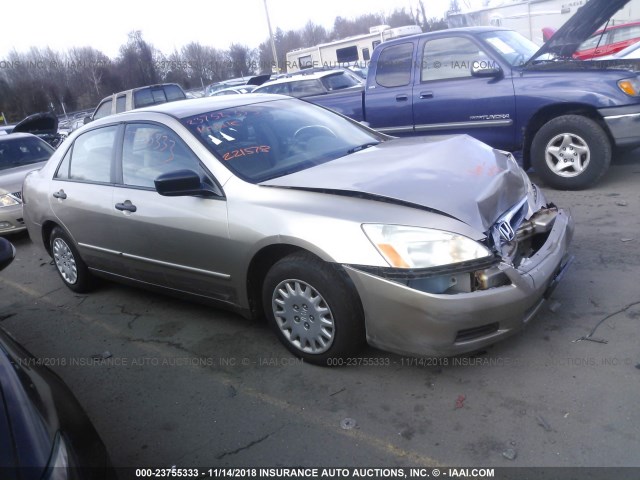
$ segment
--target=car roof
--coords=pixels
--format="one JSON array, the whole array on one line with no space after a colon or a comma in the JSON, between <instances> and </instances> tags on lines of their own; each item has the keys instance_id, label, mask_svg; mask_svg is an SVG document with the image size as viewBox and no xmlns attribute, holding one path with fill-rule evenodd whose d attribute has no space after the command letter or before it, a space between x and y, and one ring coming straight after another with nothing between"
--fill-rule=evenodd
<instances>
[{"instance_id":1,"label":"car roof","mask_svg":"<svg viewBox=\"0 0 640 480\"><path fill-rule=\"evenodd\" d=\"M604 31L609 32L609 31L621 29L640 25L640 21L637 21L628 23L620 24L615 24L599 30L589 37L590 38L603 33Z\"/></svg>"},{"instance_id":2,"label":"car roof","mask_svg":"<svg viewBox=\"0 0 640 480\"><path fill-rule=\"evenodd\" d=\"M138 114L144 112L153 112L164 113L177 118L183 118L207 112L267 102L277 100L296 100L291 97L281 95L248 93L240 95L213 96L194 99L180 100L157 105L149 107L145 107L107 117L113 119L118 115L122 118L129 114Z\"/></svg>"},{"instance_id":3,"label":"car roof","mask_svg":"<svg viewBox=\"0 0 640 480\"><path fill-rule=\"evenodd\" d=\"M12 139L21 138L36 138L44 142L45 141L41 139L37 136L30 133L22 132L18 132L16 133L10 133L5 135L1 135L0 138L0 142Z\"/></svg>"}]
</instances>

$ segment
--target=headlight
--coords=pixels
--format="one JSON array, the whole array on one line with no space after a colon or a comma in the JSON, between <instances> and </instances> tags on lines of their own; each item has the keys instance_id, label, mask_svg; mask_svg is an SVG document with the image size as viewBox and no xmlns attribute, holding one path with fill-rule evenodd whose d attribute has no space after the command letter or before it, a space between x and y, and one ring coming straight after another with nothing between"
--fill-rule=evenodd
<instances>
[{"instance_id":1,"label":"headlight","mask_svg":"<svg viewBox=\"0 0 640 480\"><path fill-rule=\"evenodd\" d=\"M449 232L425 228L407 226L372 224L363 224L363 230L369 239L392 267L401 268L429 268L479 259L491 256L491 252L481 244L467 237Z\"/></svg>"},{"instance_id":2,"label":"headlight","mask_svg":"<svg viewBox=\"0 0 640 480\"><path fill-rule=\"evenodd\" d=\"M4 195L0 195L0 207L6 207L10 206L19 205L20 203L16 198L9 194L2 194Z\"/></svg>"},{"instance_id":3,"label":"headlight","mask_svg":"<svg viewBox=\"0 0 640 480\"><path fill-rule=\"evenodd\" d=\"M636 76L631 78L625 79L618 81L618 87L625 93L631 96L635 97L640 96L640 81Z\"/></svg>"}]
</instances>

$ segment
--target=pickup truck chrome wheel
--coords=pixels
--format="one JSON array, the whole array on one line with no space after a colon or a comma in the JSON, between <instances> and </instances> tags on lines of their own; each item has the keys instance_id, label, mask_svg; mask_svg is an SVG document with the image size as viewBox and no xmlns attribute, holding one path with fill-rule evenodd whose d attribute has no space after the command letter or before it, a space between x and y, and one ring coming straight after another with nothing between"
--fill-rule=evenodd
<instances>
[{"instance_id":1,"label":"pickup truck chrome wheel","mask_svg":"<svg viewBox=\"0 0 640 480\"><path fill-rule=\"evenodd\" d=\"M262 304L268 320L280 340L290 352L308 362L324 366L341 365L336 359L356 354L365 341L364 317L360 300L356 290L345 272L340 266L327 263L309 252L300 251L285 256L273 264L265 276L262 288Z\"/></svg>"},{"instance_id":2,"label":"pickup truck chrome wheel","mask_svg":"<svg viewBox=\"0 0 640 480\"><path fill-rule=\"evenodd\" d=\"M69 237L66 232L59 227L55 227L51 232L50 237L50 252L55 264L57 270L65 285L72 290L79 293L83 293L88 291L93 287L94 279L80 255L73 242Z\"/></svg>"},{"instance_id":3,"label":"pickup truck chrome wheel","mask_svg":"<svg viewBox=\"0 0 640 480\"><path fill-rule=\"evenodd\" d=\"M564 133L556 136L547 144L546 151L546 162L549 168L558 175L564 177L573 177L581 174L587 168L590 161L590 150L588 145L583 138L577 135L569 133Z\"/></svg>"},{"instance_id":4,"label":"pickup truck chrome wheel","mask_svg":"<svg viewBox=\"0 0 640 480\"><path fill-rule=\"evenodd\" d=\"M335 326L333 316L327 302L315 288L303 281L295 279L283 280L275 289L272 298L272 306L276 322L284 337L298 349L305 353L316 354L326 352L332 345L334 338Z\"/></svg>"},{"instance_id":5,"label":"pickup truck chrome wheel","mask_svg":"<svg viewBox=\"0 0 640 480\"><path fill-rule=\"evenodd\" d=\"M595 119L580 115L563 115L547 121L535 134L531 144L530 156L531 164L537 173L546 184L554 188L568 190L577 190L587 188L593 185L604 175L611 161L612 147L610 139L602 127Z\"/></svg>"}]
</instances>

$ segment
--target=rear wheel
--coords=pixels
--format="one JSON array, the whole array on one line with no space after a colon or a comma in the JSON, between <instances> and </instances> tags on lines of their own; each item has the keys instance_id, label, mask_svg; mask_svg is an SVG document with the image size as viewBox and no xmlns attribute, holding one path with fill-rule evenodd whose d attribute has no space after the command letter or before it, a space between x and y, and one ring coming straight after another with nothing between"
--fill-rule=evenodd
<instances>
[{"instance_id":1,"label":"rear wheel","mask_svg":"<svg viewBox=\"0 0 640 480\"><path fill-rule=\"evenodd\" d=\"M57 271L67 287L76 292L81 293L89 291L93 285L93 279L86 265L80 256L74 244L65 232L60 227L55 227L52 231L50 241L51 251Z\"/></svg>"},{"instance_id":2,"label":"rear wheel","mask_svg":"<svg viewBox=\"0 0 640 480\"><path fill-rule=\"evenodd\" d=\"M592 119L578 115L564 115L551 120L541 127L534 137L531 148L531 161L535 170L547 185L557 189L576 190L587 188L595 184L604 174L608 168L611 160L612 150L610 140L600 125Z\"/></svg>"},{"instance_id":3,"label":"rear wheel","mask_svg":"<svg viewBox=\"0 0 640 480\"><path fill-rule=\"evenodd\" d=\"M353 286L348 282L343 273L313 255L303 252L289 255L276 263L267 274L263 286L263 302L268 320L281 341L293 354L315 364L324 365L332 365L332 359L341 358L357 353L364 343L365 337L363 315L359 299Z\"/></svg>"}]
</instances>

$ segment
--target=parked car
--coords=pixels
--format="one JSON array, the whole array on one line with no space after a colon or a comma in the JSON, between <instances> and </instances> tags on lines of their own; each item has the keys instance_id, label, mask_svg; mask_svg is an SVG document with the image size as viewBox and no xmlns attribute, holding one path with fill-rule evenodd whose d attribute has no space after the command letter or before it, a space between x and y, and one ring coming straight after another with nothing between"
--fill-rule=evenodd
<instances>
[{"instance_id":1,"label":"parked car","mask_svg":"<svg viewBox=\"0 0 640 480\"><path fill-rule=\"evenodd\" d=\"M134 109L178 100L182 100L187 98L185 93L179 85L172 83L168 83L135 88L114 94L103 99L98 105L92 115L85 117L84 122L85 123L110 115L127 111Z\"/></svg>"},{"instance_id":2,"label":"parked car","mask_svg":"<svg viewBox=\"0 0 640 480\"><path fill-rule=\"evenodd\" d=\"M217 92L224 89L236 87L258 86L270 80L271 76L270 74L263 74L250 77L239 77L213 83L207 86L205 90L205 96L211 96Z\"/></svg>"},{"instance_id":3,"label":"parked car","mask_svg":"<svg viewBox=\"0 0 640 480\"><path fill-rule=\"evenodd\" d=\"M237 94L244 94L253 92L258 86L252 85L240 85L242 86L224 88L219 90L214 91L210 96L232 95Z\"/></svg>"},{"instance_id":4,"label":"parked car","mask_svg":"<svg viewBox=\"0 0 640 480\"><path fill-rule=\"evenodd\" d=\"M626 59L635 60L640 59L640 41L639 41L621 50L614 54L605 57L601 57L600 60L628 60Z\"/></svg>"},{"instance_id":5,"label":"parked car","mask_svg":"<svg viewBox=\"0 0 640 480\"><path fill-rule=\"evenodd\" d=\"M50 252L64 285L77 292L89 290L96 275L181 296L211 301L251 317L266 316L287 349L308 361L326 365L339 358L354 354L365 341L385 350L417 355L462 353L478 349L514 333L530 320L556 285L567 264L572 228L571 215L548 202L508 153L495 150L467 136L394 139L311 103L277 95L246 94L171 103L99 120L74 133L43 169L27 176L24 183L25 219L32 239Z\"/></svg>"},{"instance_id":6,"label":"parked car","mask_svg":"<svg viewBox=\"0 0 640 480\"><path fill-rule=\"evenodd\" d=\"M11 129L11 133L29 133L37 136L48 143L55 149L61 144L65 137L65 135L59 133L58 128L58 119L56 115L50 112L40 112L28 116L21 121Z\"/></svg>"},{"instance_id":7,"label":"parked car","mask_svg":"<svg viewBox=\"0 0 640 480\"><path fill-rule=\"evenodd\" d=\"M212 96L216 92L227 88L241 86L246 85L250 77L242 77L240 78L231 79L220 82L213 83L209 85L205 88L205 96Z\"/></svg>"},{"instance_id":8,"label":"parked car","mask_svg":"<svg viewBox=\"0 0 640 480\"><path fill-rule=\"evenodd\" d=\"M21 189L24 178L31 171L41 168L54 152L53 148L47 143L34 135L26 133L12 133L0 136L0 235L22 231L26 229L23 219L23 210Z\"/></svg>"},{"instance_id":9,"label":"parked car","mask_svg":"<svg viewBox=\"0 0 640 480\"><path fill-rule=\"evenodd\" d=\"M640 41L640 22L629 23L609 26L605 29L598 31L582 43L574 54L574 58L582 60L588 60L614 54L635 43Z\"/></svg>"},{"instance_id":10,"label":"parked car","mask_svg":"<svg viewBox=\"0 0 640 480\"><path fill-rule=\"evenodd\" d=\"M335 110L385 133L401 136L466 133L496 148L521 152L524 169L533 167L547 185L561 189L582 189L594 185L607 171L615 147L635 147L640 145L640 84L638 63L614 61L602 62L582 62L571 58L577 46L629 0L590 0L540 48L514 31L490 27L473 27L432 32L383 42L373 52L365 89L311 96L305 99Z\"/></svg>"},{"instance_id":11,"label":"parked car","mask_svg":"<svg viewBox=\"0 0 640 480\"><path fill-rule=\"evenodd\" d=\"M45 366L45 362L33 356L20 345L4 330L0 328L0 399L0 437L2 444L0 451L0 465L5 479L112 479L116 478L105 446L77 399L60 378L51 370ZM15 255L15 248L5 239L0 237L0 270L10 264Z\"/></svg>"},{"instance_id":12,"label":"parked car","mask_svg":"<svg viewBox=\"0 0 640 480\"><path fill-rule=\"evenodd\" d=\"M264 93L281 94L300 98L320 95L339 90L348 89L353 87L357 88L359 92L362 87L362 83L354 78L355 74L346 72L343 70L323 70L312 73L304 74L298 74L268 82L263 84L253 91L256 93Z\"/></svg>"}]
</instances>

